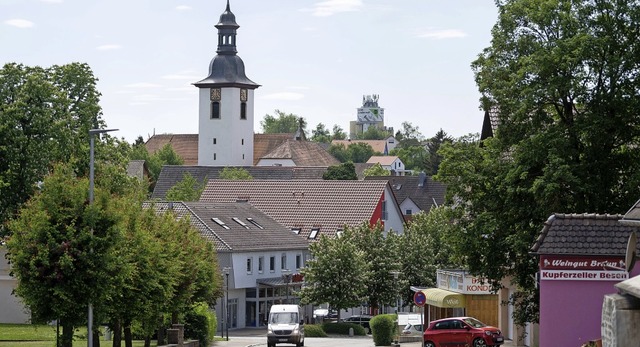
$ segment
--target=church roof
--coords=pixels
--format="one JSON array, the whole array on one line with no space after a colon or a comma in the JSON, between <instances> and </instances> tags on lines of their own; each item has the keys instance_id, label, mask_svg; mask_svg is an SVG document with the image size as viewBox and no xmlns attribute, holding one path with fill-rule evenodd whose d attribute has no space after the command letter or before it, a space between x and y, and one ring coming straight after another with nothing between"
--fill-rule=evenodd
<instances>
[{"instance_id":1,"label":"church roof","mask_svg":"<svg viewBox=\"0 0 640 347\"><path fill-rule=\"evenodd\" d=\"M173 150L183 161L184 165L198 165L198 134L162 134L160 135L154 135L150 138L149 138L145 144L147 151L152 154L163 148L167 144L171 144Z\"/></svg>"},{"instance_id":2,"label":"church roof","mask_svg":"<svg viewBox=\"0 0 640 347\"><path fill-rule=\"evenodd\" d=\"M373 148L374 152L383 153L383 154L387 153L387 140L332 140L331 143L336 145L341 144L346 147L353 143L362 143L370 145Z\"/></svg>"},{"instance_id":3,"label":"church roof","mask_svg":"<svg viewBox=\"0 0 640 347\"><path fill-rule=\"evenodd\" d=\"M290 139L280 144L280 145L260 159L285 159L292 160L296 166L322 166L326 167L339 164L341 163L330 154L321 146L318 143L306 141L299 141Z\"/></svg>"}]
</instances>

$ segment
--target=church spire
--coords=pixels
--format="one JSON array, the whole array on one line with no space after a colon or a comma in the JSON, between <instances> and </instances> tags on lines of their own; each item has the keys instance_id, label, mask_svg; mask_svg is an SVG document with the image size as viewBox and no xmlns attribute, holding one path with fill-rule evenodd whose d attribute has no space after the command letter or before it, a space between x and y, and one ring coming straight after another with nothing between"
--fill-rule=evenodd
<instances>
[{"instance_id":1,"label":"church spire","mask_svg":"<svg viewBox=\"0 0 640 347\"><path fill-rule=\"evenodd\" d=\"M218 30L218 47L216 52L219 54L229 54L234 55L237 53L236 44L236 37L239 26L236 22L235 15L231 12L229 0L227 0L227 5L225 11L221 15L219 21L215 26Z\"/></svg>"}]
</instances>

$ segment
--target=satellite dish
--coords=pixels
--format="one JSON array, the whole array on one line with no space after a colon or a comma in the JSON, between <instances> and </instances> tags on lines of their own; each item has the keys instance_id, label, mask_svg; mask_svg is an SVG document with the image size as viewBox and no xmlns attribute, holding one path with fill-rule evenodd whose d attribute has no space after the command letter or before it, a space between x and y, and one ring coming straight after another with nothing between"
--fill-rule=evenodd
<instances>
[{"instance_id":1,"label":"satellite dish","mask_svg":"<svg viewBox=\"0 0 640 347\"><path fill-rule=\"evenodd\" d=\"M636 260L636 252L637 236L635 231L632 231L629 237L626 250L625 263L625 271L630 272L633 268L635 264Z\"/></svg>"}]
</instances>

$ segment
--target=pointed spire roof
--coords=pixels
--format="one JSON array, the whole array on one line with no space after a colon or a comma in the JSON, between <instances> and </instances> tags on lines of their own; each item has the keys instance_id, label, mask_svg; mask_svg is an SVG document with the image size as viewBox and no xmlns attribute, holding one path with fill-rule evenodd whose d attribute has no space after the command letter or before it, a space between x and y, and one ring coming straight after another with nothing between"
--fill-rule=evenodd
<instances>
[{"instance_id":1,"label":"pointed spire roof","mask_svg":"<svg viewBox=\"0 0 640 347\"><path fill-rule=\"evenodd\" d=\"M208 77L193 84L200 88L225 87L237 87L253 89L260 87L246 76L244 64L242 60L237 54L236 42L237 30L239 26L236 22L235 15L231 12L229 0L227 0L226 10L221 14L218 22L215 26L218 30L218 39L217 54L212 60L210 64Z\"/></svg>"}]
</instances>

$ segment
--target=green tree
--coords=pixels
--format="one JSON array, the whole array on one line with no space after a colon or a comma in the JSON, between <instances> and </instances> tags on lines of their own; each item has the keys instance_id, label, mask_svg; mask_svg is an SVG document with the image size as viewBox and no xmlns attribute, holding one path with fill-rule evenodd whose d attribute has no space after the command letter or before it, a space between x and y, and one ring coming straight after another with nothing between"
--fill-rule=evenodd
<instances>
[{"instance_id":1,"label":"green tree","mask_svg":"<svg viewBox=\"0 0 640 347\"><path fill-rule=\"evenodd\" d=\"M369 159L369 158L375 154L375 152L370 144L359 142L354 143L350 143L347 149L350 155L350 160L356 163L366 163Z\"/></svg>"},{"instance_id":2,"label":"green tree","mask_svg":"<svg viewBox=\"0 0 640 347\"><path fill-rule=\"evenodd\" d=\"M347 148L348 147L341 144L331 144L327 150L329 154L330 154L342 163L346 162L351 161L351 155Z\"/></svg>"},{"instance_id":3,"label":"green tree","mask_svg":"<svg viewBox=\"0 0 640 347\"><path fill-rule=\"evenodd\" d=\"M0 234L4 233L5 222L12 217L19 207L33 195L39 183L51 171L55 162L74 162L78 174L86 173L89 166L89 152L88 129L103 127L100 108L98 104L99 94L96 88L97 81L88 65L76 63L48 68L30 67L19 64L11 63L3 66L0 70L0 159Z\"/></svg>"},{"instance_id":4,"label":"green tree","mask_svg":"<svg viewBox=\"0 0 640 347\"><path fill-rule=\"evenodd\" d=\"M366 177L371 176L390 176L390 173L391 174L389 170L384 169L380 163L377 163L372 166L368 168L363 171L363 175Z\"/></svg>"},{"instance_id":5,"label":"green tree","mask_svg":"<svg viewBox=\"0 0 640 347\"><path fill-rule=\"evenodd\" d=\"M396 138L399 142L399 147L404 148L419 146L423 143L424 137L420 131L419 132L419 127L415 126L411 123L406 121L401 124L403 130L399 130L396 134Z\"/></svg>"},{"instance_id":6,"label":"green tree","mask_svg":"<svg viewBox=\"0 0 640 347\"><path fill-rule=\"evenodd\" d=\"M12 235L7 243L8 255L13 275L19 280L15 291L29 309L35 322L45 323L58 318L63 328L62 347L71 347L74 328L85 323L87 304L95 302L97 311L110 293L104 283L108 283L114 270L116 246L120 243L117 226L117 215L110 213L111 193L99 188L95 188L95 200L93 204L87 204L88 182L86 178L77 179L71 165L55 167L52 175L45 178L40 193L24 204L17 217L8 224Z\"/></svg>"},{"instance_id":7,"label":"green tree","mask_svg":"<svg viewBox=\"0 0 640 347\"><path fill-rule=\"evenodd\" d=\"M323 180L358 180L354 164L351 162L347 162L336 165L329 166L326 171L323 175Z\"/></svg>"},{"instance_id":8,"label":"green tree","mask_svg":"<svg viewBox=\"0 0 640 347\"><path fill-rule=\"evenodd\" d=\"M345 140L347 136L347 135L342 128L338 125L334 124L332 134L331 136L333 140Z\"/></svg>"},{"instance_id":9,"label":"green tree","mask_svg":"<svg viewBox=\"0 0 640 347\"><path fill-rule=\"evenodd\" d=\"M389 132L376 126L371 126L367 128L367 130L362 133L358 134L356 136L358 140L382 140L386 138L391 135Z\"/></svg>"},{"instance_id":10,"label":"green tree","mask_svg":"<svg viewBox=\"0 0 640 347\"><path fill-rule=\"evenodd\" d=\"M434 136L427 140L425 145L427 154L425 173L430 176L436 175L441 161L442 161L442 156L438 152L443 143L450 143L454 140L448 135L441 128Z\"/></svg>"},{"instance_id":11,"label":"green tree","mask_svg":"<svg viewBox=\"0 0 640 347\"><path fill-rule=\"evenodd\" d=\"M167 143L159 150L152 154L148 152L144 144L138 143L140 144L133 145L129 153L129 160L145 160L149 172L150 178L149 190L152 192L158 179L163 166L166 165L183 165L184 161L173 149L171 144Z\"/></svg>"},{"instance_id":12,"label":"green tree","mask_svg":"<svg viewBox=\"0 0 640 347\"><path fill-rule=\"evenodd\" d=\"M448 195L458 198L466 213L463 219L468 245L467 261L472 273L490 279L494 283L511 275L522 292L517 299L515 317L519 323L538 321L538 295L534 276L539 266L529 251L546 219L553 211L607 213L624 212L638 199L640 186L637 112L640 100L635 97L640 89L640 79L636 79L640 57L637 53L640 6L637 1L559 1L510 0L498 2L499 18L492 31L492 44L483 51L472 65L482 97L482 108L496 110L499 122L495 137L484 142L481 150L467 144L446 146L438 175L448 186Z\"/></svg>"},{"instance_id":13,"label":"green tree","mask_svg":"<svg viewBox=\"0 0 640 347\"><path fill-rule=\"evenodd\" d=\"M428 166L428 162L429 154L423 146L419 145L420 146L397 147L390 151L390 155L394 155L399 157L404 164L406 169L420 172L421 171L425 171Z\"/></svg>"},{"instance_id":14,"label":"green tree","mask_svg":"<svg viewBox=\"0 0 640 347\"><path fill-rule=\"evenodd\" d=\"M339 310L359 306L366 294L367 275L369 271L369 266L366 262L364 253L351 242L343 242L342 237L330 238L323 235L318 241L310 244L310 250L312 257L301 271L303 273L306 285L299 292L302 304L318 304L327 303L333 308ZM350 239L349 230L345 230L343 237Z\"/></svg>"},{"instance_id":15,"label":"green tree","mask_svg":"<svg viewBox=\"0 0 640 347\"><path fill-rule=\"evenodd\" d=\"M253 178L250 174L245 168L239 167L224 167L222 171L220 171L219 175L219 179L236 180L253 180Z\"/></svg>"},{"instance_id":16,"label":"green tree","mask_svg":"<svg viewBox=\"0 0 640 347\"><path fill-rule=\"evenodd\" d=\"M384 227L381 223L371 226L367 221L356 227L347 227L340 241L346 243L353 243L363 255L366 263L371 265L366 277L366 286L365 298L374 312L377 312L379 307L393 304L398 300L397 281L393 273L400 270L400 265L397 261L399 257L397 251L395 238L399 237L391 231L385 235Z\"/></svg>"},{"instance_id":17,"label":"green tree","mask_svg":"<svg viewBox=\"0 0 640 347\"><path fill-rule=\"evenodd\" d=\"M327 130L325 126L323 123L319 123L316 127L316 129L312 131L312 135L311 140L315 142L324 143L330 143L332 139L331 135L328 129Z\"/></svg>"},{"instance_id":18,"label":"green tree","mask_svg":"<svg viewBox=\"0 0 640 347\"><path fill-rule=\"evenodd\" d=\"M273 115L266 114L264 118L260 123L263 130L263 133L267 134L284 133L295 133L299 126L302 125L302 129L306 132L306 123L303 118L301 118L294 114L290 113L288 114L284 112L279 110L274 111L275 116Z\"/></svg>"},{"instance_id":19,"label":"green tree","mask_svg":"<svg viewBox=\"0 0 640 347\"><path fill-rule=\"evenodd\" d=\"M174 186L167 191L165 199L169 201L198 201L202 192L204 189L204 184L207 180L206 181L206 177L203 183L194 178L189 172L183 174L183 179ZM225 175L229 176L229 173L225 173Z\"/></svg>"}]
</instances>

